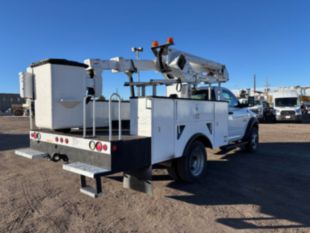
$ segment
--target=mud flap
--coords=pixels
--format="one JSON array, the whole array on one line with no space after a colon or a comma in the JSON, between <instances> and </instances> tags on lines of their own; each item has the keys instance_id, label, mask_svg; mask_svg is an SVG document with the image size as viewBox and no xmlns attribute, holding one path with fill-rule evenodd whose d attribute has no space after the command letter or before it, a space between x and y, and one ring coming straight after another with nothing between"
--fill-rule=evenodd
<instances>
[{"instance_id":1,"label":"mud flap","mask_svg":"<svg viewBox=\"0 0 310 233\"><path fill-rule=\"evenodd\" d=\"M152 176L152 165L147 167L134 170L124 173L123 182L123 187L126 188L141 192L148 193L146 194L152 195L152 184L151 180Z\"/></svg>"}]
</instances>

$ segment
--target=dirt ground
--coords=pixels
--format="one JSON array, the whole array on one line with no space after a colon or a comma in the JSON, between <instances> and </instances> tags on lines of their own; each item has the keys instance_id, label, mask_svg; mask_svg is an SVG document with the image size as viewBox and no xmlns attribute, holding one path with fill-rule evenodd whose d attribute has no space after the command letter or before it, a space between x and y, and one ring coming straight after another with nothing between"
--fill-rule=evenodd
<instances>
[{"instance_id":1,"label":"dirt ground","mask_svg":"<svg viewBox=\"0 0 310 233\"><path fill-rule=\"evenodd\" d=\"M5 117L0 117L0 233L17 232L142 232L217 232L310 232L310 124L260 124L260 147L258 152L254 154L249 154L239 151L232 151L226 154L222 154L218 151L208 151L208 171L206 176L200 183L189 185L180 184L173 182L164 170L154 170L153 180L154 194L151 196L122 188L121 173L103 179L104 195L96 200L79 193L79 176L62 170L60 163L56 164L48 161L34 161L15 156L14 149L26 147L28 143L27 129L28 123L25 118Z\"/></svg>"}]
</instances>

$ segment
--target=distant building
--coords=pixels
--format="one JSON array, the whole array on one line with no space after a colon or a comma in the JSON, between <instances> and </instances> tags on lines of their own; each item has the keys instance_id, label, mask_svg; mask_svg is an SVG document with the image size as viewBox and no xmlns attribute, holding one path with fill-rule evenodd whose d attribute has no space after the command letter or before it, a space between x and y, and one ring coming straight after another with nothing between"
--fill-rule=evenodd
<instances>
[{"instance_id":1,"label":"distant building","mask_svg":"<svg viewBox=\"0 0 310 233\"><path fill-rule=\"evenodd\" d=\"M5 112L9 109L12 108L12 104L23 104L24 102L24 101L20 96L19 94L0 93L0 112Z\"/></svg>"}]
</instances>

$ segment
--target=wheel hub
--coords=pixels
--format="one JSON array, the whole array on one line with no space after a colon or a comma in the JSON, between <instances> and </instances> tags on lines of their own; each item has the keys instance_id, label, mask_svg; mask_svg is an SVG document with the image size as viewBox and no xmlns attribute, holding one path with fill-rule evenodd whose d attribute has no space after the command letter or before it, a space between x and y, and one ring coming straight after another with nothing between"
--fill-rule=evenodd
<instances>
[{"instance_id":1,"label":"wheel hub","mask_svg":"<svg viewBox=\"0 0 310 233\"><path fill-rule=\"evenodd\" d=\"M200 150L198 149L194 151L193 152L191 156L191 172L193 176L199 176L203 170L204 166L204 153Z\"/></svg>"}]
</instances>

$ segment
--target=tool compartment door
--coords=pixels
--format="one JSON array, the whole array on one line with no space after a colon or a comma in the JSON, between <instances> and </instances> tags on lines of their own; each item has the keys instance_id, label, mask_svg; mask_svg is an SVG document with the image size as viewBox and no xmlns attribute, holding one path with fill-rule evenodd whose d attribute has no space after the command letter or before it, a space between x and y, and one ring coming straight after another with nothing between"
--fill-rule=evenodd
<instances>
[{"instance_id":1,"label":"tool compartment door","mask_svg":"<svg viewBox=\"0 0 310 233\"><path fill-rule=\"evenodd\" d=\"M153 164L171 159L174 157L174 151L175 135L176 131L175 126L175 102L173 99L161 98L152 98L152 150L152 164Z\"/></svg>"},{"instance_id":2,"label":"tool compartment door","mask_svg":"<svg viewBox=\"0 0 310 233\"><path fill-rule=\"evenodd\" d=\"M176 99L176 125L178 129L179 134L175 140L175 157L181 157L184 151L187 144L191 139L193 137L198 134L203 135L209 139L211 144L213 145L214 131L214 101L209 101L189 99Z\"/></svg>"}]
</instances>

